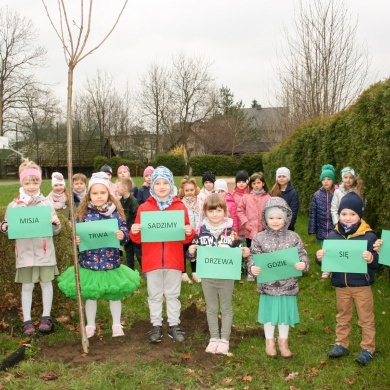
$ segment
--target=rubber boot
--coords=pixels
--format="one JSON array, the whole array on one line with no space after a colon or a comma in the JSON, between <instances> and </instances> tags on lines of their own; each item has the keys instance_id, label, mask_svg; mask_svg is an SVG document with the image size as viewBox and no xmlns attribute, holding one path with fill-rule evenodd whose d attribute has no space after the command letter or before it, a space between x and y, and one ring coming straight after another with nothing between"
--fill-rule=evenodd
<instances>
[{"instance_id":1,"label":"rubber boot","mask_svg":"<svg viewBox=\"0 0 390 390\"><path fill-rule=\"evenodd\" d=\"M292 353L289 348L288 345L288 339L284 339L278 338L278 342L280 353L283 358L290 358L292 357Z\"/></svg>"},{"instance_id":2,"label":"rubber boot","mask_svg":"<svg viewBox=\"0 0 390 390\"><path fill-rule=\"evenodd\" d=\"M266 354L271 357L273 357L273 358L277 356L277 352L275 346L275 339L273 338L271 339L266 339Z\"/></svg>"}]
</instances>

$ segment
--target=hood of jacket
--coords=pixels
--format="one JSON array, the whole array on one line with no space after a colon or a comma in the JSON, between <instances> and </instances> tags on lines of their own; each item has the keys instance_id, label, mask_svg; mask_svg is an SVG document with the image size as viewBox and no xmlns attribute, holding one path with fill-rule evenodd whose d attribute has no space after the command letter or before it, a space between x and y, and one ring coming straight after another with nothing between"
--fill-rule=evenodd
<instances>
[{"instance_id":1,"label":"hood of jacket","mask_svg":"<svg viewBox=\"0 0 390 390\"><path fill-rule=\"evenodd\" d=\"M284 199L280 197L271 197L267 202L264 207L262 211L262 217L263 225L267 231L273 231L268 227L265 216L266 215L266 211L271 208L276 207L280 208L287 213L287 218L282 229L281 228L282 231L287 230L289 225L290 225L292 217L292 212L290 208Z\"/></svg>"}]
</instances>

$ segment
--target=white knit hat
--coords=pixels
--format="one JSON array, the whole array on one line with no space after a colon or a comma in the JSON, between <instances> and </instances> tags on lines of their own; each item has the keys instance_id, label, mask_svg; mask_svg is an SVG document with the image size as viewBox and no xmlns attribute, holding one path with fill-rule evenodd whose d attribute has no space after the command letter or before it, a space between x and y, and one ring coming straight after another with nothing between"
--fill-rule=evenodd
<instances>
[{"instance_id":1,"label":"white knit hat","mask_svg":"<svg viewBox=\"0 0 390 390\"><path fill-rule=\"evenodd\" d=\"M276 174L276 180L277 180L279 176L285 176L290 182L291 177L290 170L286 167L281 167L277 169Z\"/></svg>"},{"instance_id":2,"label":"white knit hat","mask_svg":"<svg viewBox=\"0 0 390 390\"><path fill-rule=\"evenodd\" d=\"M51 176L52 178L52 186L53 188L56 184L60 184L65 186L65 182L64 178L62 174L58 172L53 172Z\"/></svg>"},{"instance_id":3,"label":"white knit hat","mask_svg":"<svg viewBox=\"0 0 390 390\"><path fill-rule=\"evenodd\" d=\"M221 190L222 191L226 191L224 192L228 193L228 186L226 181L222 179L217 179L214 183L214 191L216 192Z\"/></svg>"},{"instance_id":4,"label":"white knit hat","mask_svg":"<svg viewBox=\"0 0 390 390\"><path fill-rule=\"evenodd\" d=\"M104 172L96 172L98 173L93 173L91 179L89 180L88 187L88 192L94 184L102 184L106 186L108 190L110 190L109 185L109 179L108 175Z\"/></svg>"}]
</instances>

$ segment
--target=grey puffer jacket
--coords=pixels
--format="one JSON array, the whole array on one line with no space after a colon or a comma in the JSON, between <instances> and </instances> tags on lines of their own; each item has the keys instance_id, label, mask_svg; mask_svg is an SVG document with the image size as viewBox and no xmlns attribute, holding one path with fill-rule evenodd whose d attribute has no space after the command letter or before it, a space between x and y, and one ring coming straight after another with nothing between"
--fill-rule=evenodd
<instances>
[{"instance_id":1,"label":"grey puffer jacket","mask_svg":"<svg viewBox=\"0 0 390 390\"><path fill-rule=\"evenodd\" d=\"M252 254L268 253L297 246L300 261L306 263L305 271L309 271L310 261L304 248L303 243L298 234L288 229L292 216L291 210L282 197L271 197L267 202L263 209L262 216L263 224L265 230L256 234L252 241L251 248L251 254L248 258L247 266L249 275L251 268L254 264ZM298 278L294 277L271 282L262 283L257 285L257 289L259 293L276 296L281 295L287 295L292 296L297 294L299 290L298 283ZM265 214L266 210L273 207L277 207L282 209L287 212L287 219L282 229L276 231L269 228L266 222Z\"/></svg>"},{"instance_id":2,"label":"grey puffer jacket","mask_svg":"<svg viewBox=\"0 0 390 390\"><path fill-rule=\"evenodd\" d=\"M15 242L16 268L20 268L38 266L49 266L56 265L56 257L53 239L52 237L39 237L35 238L24 238L16 239ZM41 194L33 197L33 200L28 206L17 197L8 205L7 210L11 208L18 207L41 206L51 206L51 219L57 216L53 207L47 199ZM52 225L54 235L57 235L61 229L61 225Z\"/></svg>"}]
</instances>

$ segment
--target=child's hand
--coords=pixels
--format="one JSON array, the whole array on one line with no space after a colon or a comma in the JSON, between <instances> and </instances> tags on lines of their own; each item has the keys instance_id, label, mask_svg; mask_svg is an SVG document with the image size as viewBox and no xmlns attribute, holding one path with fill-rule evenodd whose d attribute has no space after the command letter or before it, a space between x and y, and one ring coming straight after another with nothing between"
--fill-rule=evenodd
<instances>
[{"instance_id":1,"label":"child's hand","mask_svg":"<svg viewBox=\"0 0 390 390\"><path fill-rule=\"evenodd\" d=\"M5 221L4 220L1 224L1 228L2 232L6 232L8 228L8 223Z\"/></svg>"},{"instance_id":2,"label":"child's hand","mask_svg":"<svg viewBox=\"0 0 390 390\"><path fill-rule=\"evenodd\" d=\"M383 240L381 239L377 239L373 245L373 248L378 254L380 250L380 245L384 244L383 243Z\"/></svg>"},{"instance_id":3,"label":"child's hand","mask_svg":"<svg viewBox=\"0 0 390 390\"><path fill-rule=\"evenodd\" d=\"M374 258L373 254L369 251L364 251L362 255L362 258L369 264L373 262Z\"/></svg>"},{"instance_id":4,"label":"child's hand","mask_svg":"<svg viewBox=\"0 0 390 390\"><path fill-rule=\"evenodd\" d=\"M81 241L81 240L80 236L76 236L75 239L76 245L80 245Z\"/></svg>"},{"instance_id":5,"label":"child's hand","mask_svg":"<svg viewBox=\"0 0 390 390\"><path fill-rule=\"evenodd\" d=\"M141 229L141 224L132 224L131 228L131 232L134 234L136 234L140 233Z\"/></svg>"},{"instance_id":6,"label":"child's hand","mask_svg":"<svg viewBox=\"0 0 390 390\"><path fill-rule=\"evenodd\" d=\"M60 221L58 217L54 217L51 219L51 223L54 224L58 226L60 225Z\"/></svg>"},{"instance_id":7,"label":"child's hand","mask_svg":"<svg viewBox=\"0 0 390 390\"><path fill-rule=\"evenodd\" d=\"M190 235L191 235L193 230L191 226L192 225L185 225L184 227L185 235L189 236Z\"/></svg>"},{"instance_id":8,"label":"child's hand","mask_svg":"<svg viewBox=\"0 0 390 390\"><path fill-rule=\"evenodd\" d=\"M321 249L316 252L316 256L318 260L318 261L322 261L323 256L326 254L326 251L322 249Z\"/></svg>"},{"instance_id":9,"label":"child's hand","mask_svg":"<svg viewBox=\"0 0 390 390\"><path fill-rule=\"evenodd\" d=\"M122 230L118 230L114 232L115 235L118 240L121 241L123 240L125 236L123 231Z\"/></svg>"},{"instance_id":10,"label":"child's hand","mask_svg":"<svg viewBox=\"0 0 390 390\"><path fill-rule=\"evenodd\" d=\"M243 258L247 258L250 254L250 249L247 247L241 247L242 251L242 256Z\"/></svg>"},{"instance_id":11,"label":"child's hand","mask_svg":"<svg viewBox=\"0 0 390 390\"><path fill-rule=\"evenodd\" d=\"M262 270L260 267L256 266L251 266L250 271L252 275L257 276L261 274Z\"/></svg>"},{"instance_id":12,"label":"child's hand","mask_svg":"<svg viewBox=\"0 0 390 390\"><path fill-rule=\"evenodd\" d=\"M192 256L194 256L197 249L198 245L194 244L192 245L190 245L188 249L189 254Z\"/></svg>"},{"instance_id":13,"label":"child's hand","mask_svg":"<svg viewBox=\"0 0 390 390\"><path fill-rule=\"evenodd\" d=\"M306 268L306 263L301 261L302 262L295 263L294 266L295 269L300 271L304 271Z\"/></svg>"}]
</instances>

